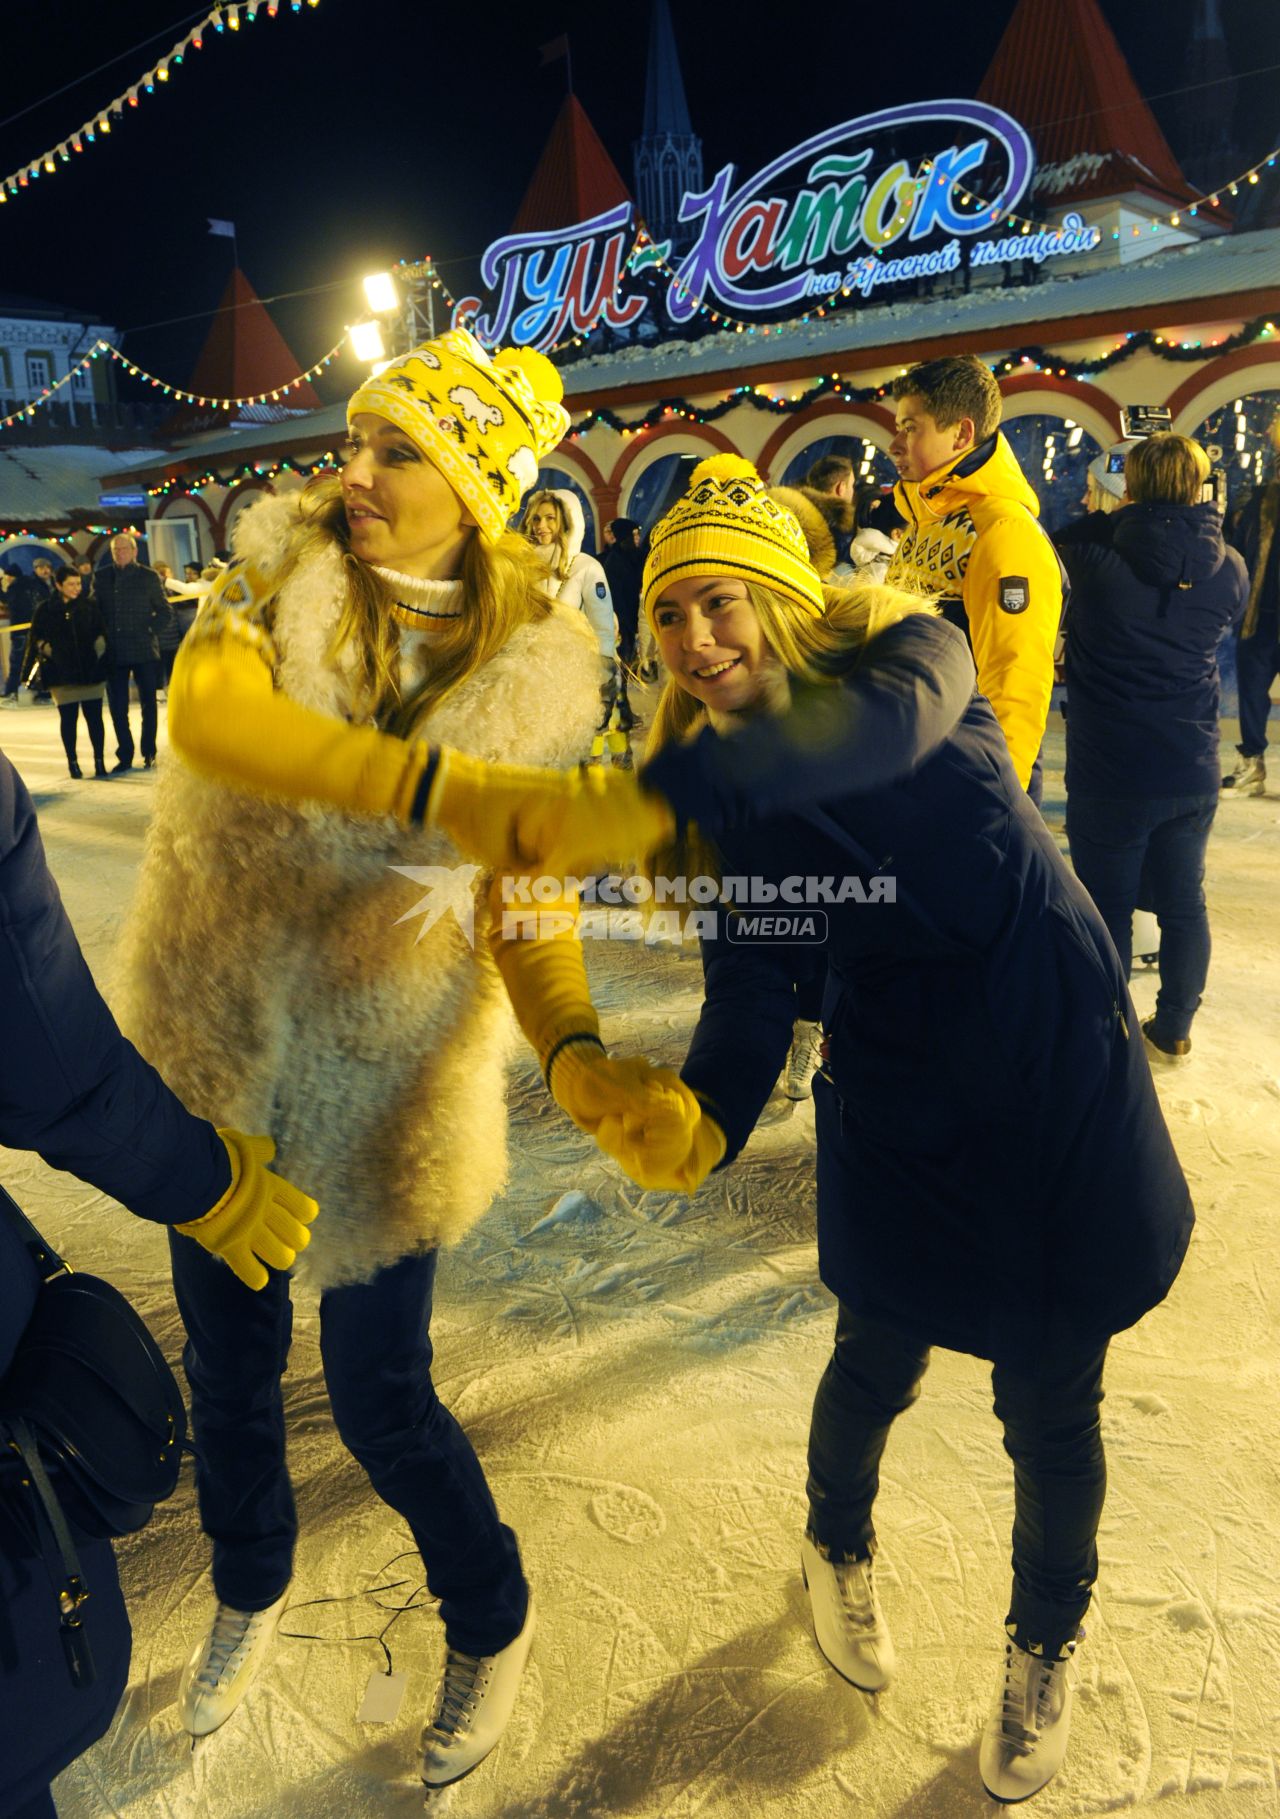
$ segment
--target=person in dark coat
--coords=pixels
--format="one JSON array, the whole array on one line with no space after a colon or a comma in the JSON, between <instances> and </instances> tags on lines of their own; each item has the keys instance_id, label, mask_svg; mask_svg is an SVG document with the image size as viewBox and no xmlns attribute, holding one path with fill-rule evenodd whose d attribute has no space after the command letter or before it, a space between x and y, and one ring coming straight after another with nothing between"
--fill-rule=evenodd
<instances>
[{"instance_id":1,"label":"person in dark coat","mask_svg":"<svg viewBox=\"0 0 1280 1819\"><path fill-rule=\"evenodd\" d=\"M77 758L77 720L83 711L93 753L95 777L106 778L103 715L107 644L105 624L98 606L82 594L82 578L77 569L62 567L54 577L55 595L37 608L29 637L38 658L43 681L50 689L59 712L61 737L72 779L83 776Z\"/></svg>"},{"instance_id":2,"label":"person in dark coat","mask_svg":"<svg viewBox=\"0 0 1280 1819\"><path fill-rule=\"evenodd\" d=\"M112 1196L140 1217L188 1231L210 1249L226 1254L234 1236L280 1264L305 1244L314 1204L247 1154L246 1140L192 1116L120 1032L93 981L47 866L30 796L9 760L0 754L0 996L5 1019L0 1055L0 1146L29 1150ZM55 1814L48 1784L106 1731L126 1685L131 1634L110 1542L76 1536L89 1595L83 1622L98 1674L90 1685L72 1688L60 1641L57 1609L43 1561L31 1552L24 1525L0 1494L0 1819L44 1819ZM0 1217L0 1379L7 1372L34 1308L40 1284L36 1266L15 1231ZM271 1249L271 1224L297 1238L294 1249ZM250 1208L259 1193L264 1203L260 1214ZM237 1251L237 1274L247 1266Z\"/></svg>"},{"instance_id":3,"label":"person in dark coat","mask_svg":"<svg viewBox=\"0 0 1280 1819\"><path fill-rule=\"evenodd\" d=\"M156 761L157 691L160 684L160 630L170 624L173 615L158 574L137 561L137 541L132 535L122 534L111 539L111 562L97 569L95 592L106 623L108 640L107 698L117 741L115 772L126 772L133 767L135 748L129 720L129 687L131 675L136 684L141 710L141 756L147 769Z\"/></svg>"},{"instance_id":4,"label":"person in dark coat","mask_svg":"<svg viewBox=\"0 0 1280 1819\"><path fill-rule=\"evenodd\" d=\"M1194 1210L1154 1090L1121 966L1102 922L1022 788L962 634L915 600L887 589L822 590L794 516L769 500L748 463L723 455L695 469L689 494L654 531L643 600L669 674L642 774L512 780L475 765L472 791L454 753L443 754L433 819L489 865L589 877L605 862L651 853L651 877L717 872L738 903L704 928L705 1001L681 1075L635 1062L634 1113L600 1121L593 1134L642 1186L690 1191L740 1153L771 1093L791 1037L797 958L820 946L828 965L823 1068L815 1083L818 1259L822 1279L839 1301L835 1353L818 1388L809 1441L809 1528L801 1551L820 1647L839 1672L869 1691L888 1683L894 1654L875 1590L873 1504L889 1425L916 1398L933 1344L992 1360L995 1403L1014 1468L1013 1582L1005 1657L978 1761L984 1785L1000 1799L1022 1799L1046 1783L1064 1756L1071 1703L1067 1669L1097 1572L1096 1536L1106 1483L1099 1414L1107 1342L1166 1296L1187 1250ZM741 904L743 881L758 880L766 911ZM674 1123L664 1132L653 1102L665 1090Z\"/></svg>"},{"instance_id":5,"label":"person in dark coat","mask_svg":"<svg viewBox=\"0 0 1280 1819\"><path fill-rule=\"evenodd\" d=\"M1161 1063L1189 1056L1191 1025L1206 983L1211 935L1204 893L1205 853L1219 798L1221 779L1217 650L1223 634L1244 611L1249 586L1244 562L1223 542L1221 510L1199 499L1210 461L1198 444L1167 432L1137 442L1125 459L1128 505L1114 514L1093 513L1060 548L1072 587L1064 660L1067 689L1066 830L1075 871L1101 912L1127 978L1132 960L1132 918L1141 894L1155 911L1161 932L1157 1010L1141 1027Z\"/></svg>"},{"instance_id":6,"label":"person in dark coat","mask_svg":"<svg viewBox=\"0 0 1280 1819\"><path fill-rule=\"evenodd\" d=\"M34 655L28 651L29 633L25 628L29 626L38 607L52 597L52 565L46 557L36 558L31 575L20 574L7 591L6 599L11 625L24 628L11 633L9 671L3 692L4 698L17 698L20 686L34 668ZM35 699L48 701L49 695L41 686L34 689Z\"/></svg>"},{"instance_id":7,"label":"person in dark coat","mask_svg":"<svg viewBox=\"0 0 1280 1819\"><path fill-rule=\"evenodd\" d=\"M1236 653L1240 732L1239 761L1222 783L1242 796L1266 795L1265 757L1271 686L1280 672L1280 420L1278 416L1270 428L1276 465L1268 482L1251 492L1230 530L1230 541L1243 558L1250 578L1249 597L1237 634Z\"/></svg>"},{"instance_id":8,"label":"person in dark coat","mask_svg":"<svg viewBox=\"0 0 1280 1819\"><path fill-rule=\"evenodd\" d=\"M608 542L601 560L612 599L618 630L619 677L615 711L617 727L624 732L630 731L639 721L629 701L628 680L636 662L639 604L642 561L639 545L641 527L637 521L625 517L612 520L608 527L612 540Z\"/></svg>"}]
</instances>

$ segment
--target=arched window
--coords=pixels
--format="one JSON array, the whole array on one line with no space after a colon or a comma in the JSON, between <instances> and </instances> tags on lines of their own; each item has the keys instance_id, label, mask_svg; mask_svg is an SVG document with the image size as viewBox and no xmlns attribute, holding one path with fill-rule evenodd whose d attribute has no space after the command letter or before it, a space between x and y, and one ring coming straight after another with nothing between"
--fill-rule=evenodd
<instances>
[{"instance_id":1,"label":"arched window","mask_svg":"<svg viewBox=\"0 0 1280 1819\"><path fill-rule=\"evenodd\" d=\"M1087 471L1090 462L1102 452L1094 438L1070 418L1038 414L1007 418L1001 426L1026 479L1039 499L1041 524L1051 533L1084 515Z\"/></svg>"},{"instance_id":2,"label":"arched window","mask_svg":"<svg viewBox=\"0 0 1280 1819\"><path fill-rule=\"evenodd\" d=\"M1271 437L1272 426L1280 416L1280 391L1260 391L1238 397L1214 412L1191 433L1204 446L1216 466L1220 466L1226 471L1229 513L1240 508L1254 489L1274 477L1276 468Z\"/></svg>"},{"instance_id":3,"label":"arched window","mask_svg":"<svg viewBox=\"0 0 1280 1819\"><path fill-rule=\"evenodd\" d=\"M671 453L657 458L644 468L627 497L626 514L642 526L642 536L647 535L659 518L686 489L689 476L699 461L706 457L687 453Z\"/></svg>"},{"instance_id":4,"label":"arched window","mask_svg":"<svg viewBox=\"0 0 1280 1819\"><path fill-rule=\"evenodd\" d=\"M782 477L782 484L793 487L802 486L813 464L826 455L844 456L852 462L858 489L885 487L896 480L896 470L886 454L870 442L855 436L826 436L815 439L792 457Z\"/></svg>"}]
</instances>

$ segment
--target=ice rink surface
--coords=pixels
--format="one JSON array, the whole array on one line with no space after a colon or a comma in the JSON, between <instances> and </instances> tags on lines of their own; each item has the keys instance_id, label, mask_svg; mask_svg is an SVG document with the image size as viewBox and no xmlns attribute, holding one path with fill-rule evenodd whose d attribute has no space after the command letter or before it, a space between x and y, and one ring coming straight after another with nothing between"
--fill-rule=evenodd
<instances>
[{"instance_id":1,"label":"ice rink surface","mask_svg":"<svg viewBox=\"0 0 1280 1819\"><path fill-rule=\"evenodd\" d=\"M541 1614L532 1662L507 1739L437 1810L483 1819L629 1814L636 1819L963 1819L996 1811L977 1782L976 1747L1003 1645L1012 1485L981 1362L937 1352L920 1402L893 1430L878 1510L884 1600L901 1663L892 1689L872 1700L840 1681L817 1654L799 1573L806 1421L833 1332L833 1302L817 1280L812 1215L813 1108L775 1098L742 1160L691 1200L635 1189L557 1112L526 1053L512 1078L510 1190L442 1266L433 1325L438 1388L475 1440L503 1512L519 1534ZM1280 797L1223 802L1208 854L1214 962L1190 1065L1159 1075L1159 1090L1195 1199L1200 1223L1170 1300L1112 1346L1103 1416L1110 1471L1099 1586L1078 1660L1079 1690L1067 1767L1031 1807L1038 1819L1128 1809L1173 1819L1259 1819L1280 1809ZM415 1744L443 1651L439 1621L429 1608L400 1616L386 1638L409 1692L395 1724L359 1725L355 1712L382 1651L369 1638L421 1585L406 1533L335 1439L320 1373L315 1312L301 1297L286 1396L302 1530L294 1597L283 1627L327 1640L282 1639L253 1696L195 1753L172 1709L180 1669L211 1611L211 1586L190 1481L120 1553L136 1636L130 1689L112 1730L54 1789L63 1819L370 1819L420 1811ZM52 710L26 705L0 715L0 742L35 794L50 861L96 976L104 981L141 854L154 778L143 771L103 784L67 780ZM30 1156L0 1152L2 1179L76 1266L108 1275L133 1298L175 1362L180 1342L161 1232ZM588 959L611 1044L678 1063L700 999L696 952L598 942ZM1055 714L1046 810L1060 835L1062 727ZM1136 973L1138 1011L1152 1008L1154 978Z\"/></svg>"}]
</instances>

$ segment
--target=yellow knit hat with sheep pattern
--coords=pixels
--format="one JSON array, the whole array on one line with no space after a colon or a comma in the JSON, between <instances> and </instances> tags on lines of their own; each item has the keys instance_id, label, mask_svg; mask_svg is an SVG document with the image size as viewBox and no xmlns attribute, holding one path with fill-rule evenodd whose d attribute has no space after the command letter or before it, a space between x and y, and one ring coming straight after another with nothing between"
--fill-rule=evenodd
<instances>
[{"instance_id":1,"label":"yellow knit hat with sheep pattern","mask_svg":"<svg viewBox=\"0 0 1280 1819\"><path fill-rule=\"evenodd\" d=\"M439 470L473 516L483 537L492 542L502 535L526 492L536 483L541 460L562 440L571 420L562 405L563 387L557 370L546 357L530 349L506 349L491 357L468 331L453 328L393 361L359 387L347 406L348 424L362 411L388 418L407 434Z\"/></svg>"},{"instance_id":2,"label":"yellow knit hat with sheep pattern","mask_svg":"<svg viewBox=\"0 0 1280 1819\"><path fill-rule=\"evenodd\" d=\"M763 481L751 463L738 455L720 454L700 463L692 473L689 490L653 529L643 577L643 604L651 625L657 600L670 583L696 576L734 576L771 590L816 618L826 610L821 582L810 560L805 536L794 514L767 493Z\"/></svg>"}]
</instances>

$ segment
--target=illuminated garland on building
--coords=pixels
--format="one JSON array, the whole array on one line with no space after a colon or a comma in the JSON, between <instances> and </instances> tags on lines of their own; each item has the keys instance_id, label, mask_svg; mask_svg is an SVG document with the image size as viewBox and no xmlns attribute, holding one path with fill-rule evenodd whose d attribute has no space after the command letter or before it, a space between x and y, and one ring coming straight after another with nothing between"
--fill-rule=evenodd
<instances>
[{"instance_id":1,"label":"illuminated garland on building","mask_svg":"<svg viewBox=\"0 0 1280 1819\"><path fill-rule=\"evenodd\" d=\"M338 470L340 463L336 454L329 452L314 462L298 462L286 457L276 461L247 462L223 475L211 469L200 475L192 477L172 475L157 485L145 488L149 498L165 498L175 494L193 494L212 484L231 491L250 480L264 481L286 472L309 478L318 473Z\"/></svg>"},{"instance_id":2,"label":"illuminated garland on building","mask_svg":"<svg viewBox=\"0 0 1280 1819\"><path fill-rule=\"evenodd\" d=\"M702 424L714 423L742 405L778 417L800 414L822 399L857 405L885 399L892 385L856 387L836 374L825 375L806 390L788 398L773 397L763 386L739 385L713 405L699 407L683 396L661 399L637 419L626 420L605 406L591 410L566 433L565 441L575 441L600 424L627 438L676 419ZM1237 333L1214 344L1173 343L1149 330L1129 333L1114 349L1092 359L1067 358L1040 346L1020 347L991 365L997 379L1019 370L1035 371L1052 378L1084 377L1104 371L1145 350L1165 360L1193 362L1228 353L1276 333L1276 322L1259 316ZM286 458L243 463L223 473L211 468L196 476L171 475L145 490L152 499L194 494L212 485L231 491L249 481L267 481L286 471L304 478L339 469L337 454L328 452L312 463Z\"/></svg>"},{"instance_id":3,"label":"illuminated garland on building","mask_svg":"<svg viewBox=\"0 0 1280 1819\"><path fill-rule=\"evenodd\" d=\"M41 395L8 416L0 418L0 429L7 428L25 419L30 420L82 371L105 354L124 367L129 374L177 401L219 410L225 410L282 401L293 390L307 383L331 364L345 346L346 334L320 361L280 386L261 393L240 397L216 397L197 394L170 384L132 363L126 355L112 343L101 340L63 376L41 391Z\"/></svg>"},{"instance_id":4,"label":"illuminated garland on building","mask_svg":"<svg viewBox=\"0 0 1280 1819\"><path fill-rule=\"evenodd\" d=\"M639 418L626 421L607 407L595 408L571 428L564 440L574 440L601 424L624 436L642 433L675 417L702 424L712 423L742 405L777 416L799 414L823 398L856 405L881 400L889 394L890 385L855 387L834 373L817 381L810 389L791 398L776 398L750 385L739 386L712 406L696 406L684 397L662 399ZM1172 343L1150 331L1130 332L1117 347L1093 359L1068 358L1039 346L1018 348L991 366L997 380L1023 367L1057 378L1081 377L1105 371L1145 349L1166 360L1197 361L1234 351L1277 332L1274 321L1258 316L1237 334L1205 347L1198 343Z\"/></svg>"},{"instance_id":5,"label":"illuminated garland on building","mask_svg":"<svg viewBox=\"0 0 1280 1819\"><path fill-rule=\"evenodd\" d=\"M63 140L38 157L0 180L0 205L46 175L50 175L112 131L112 118L124 118L127 110L138 108L142 95L151 95L171 80L171 71L182 67L187 50L202 50L205 30L238 32L242 21L252 24L261 10L273 19L278 13L283 0L236 0L231 4L216 5L201 23L178 42L145 74ZM288 0L293 14L302 11L303 0ZM320 0L305 0L308 7L318 6Z\"/></svg>"}]
</instances>

